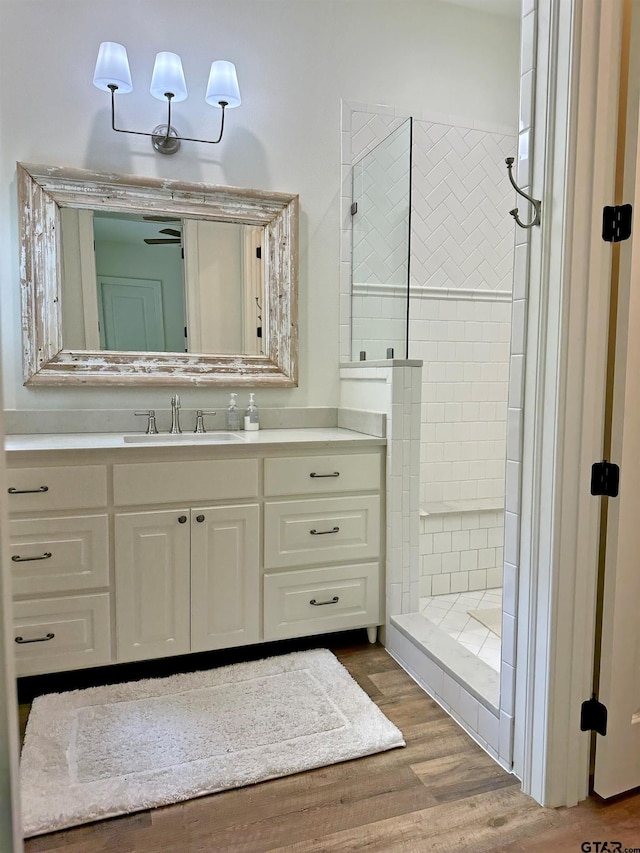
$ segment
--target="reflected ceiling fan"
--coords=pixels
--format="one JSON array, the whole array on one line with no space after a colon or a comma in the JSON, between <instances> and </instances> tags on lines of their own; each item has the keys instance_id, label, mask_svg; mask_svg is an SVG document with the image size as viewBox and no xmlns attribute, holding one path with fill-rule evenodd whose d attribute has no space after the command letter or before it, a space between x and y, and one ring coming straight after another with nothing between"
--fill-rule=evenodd
<instances>
[{"instance_id":1,"label":"reflected ceiling fan","mask_svg":"<svg viewBox=\"0 0 640 853\"><path fill-rule=\"evenodd\" d=\"M144 243L151 245L174 244L181 244L182 240L180 230L172 228L164 228L159 230L160 235L161 234L171 235L163 238L144 238Z\"/></svg>"}]
</instances>

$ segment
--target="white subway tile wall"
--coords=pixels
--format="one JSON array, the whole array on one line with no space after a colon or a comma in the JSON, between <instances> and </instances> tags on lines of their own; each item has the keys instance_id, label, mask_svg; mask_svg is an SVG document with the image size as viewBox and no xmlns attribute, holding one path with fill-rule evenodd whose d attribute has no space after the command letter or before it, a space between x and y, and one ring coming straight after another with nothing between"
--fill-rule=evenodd
<instances>
[{"instance_id":1,"label":"white subway tile wall","mask_svg":"<svg viewBox=\"0 0 640 853\"><path fill-rule=\"evenodd\" d=\"M386 459L386 617L418 611L420 597L419 542L419 484L421 367L409 365L341 367L341 406L386 413L387 450Z\"/></svg>"},{"instance_id":2,"label":"white subway tile wall","mask_svg":"<svg viewBox=\"0 0 640 853\"><path fill-rule=\"evenodd\" d=\"M503 548L504 514L502 510L479 510L430 514L420 520L420 597L489 589L502 586L504 553Z\"/></svg>"},{"instance_id":3,"label":"white subway tile wall","mask_svg":"<svg viewBox=\"0 0 640 853\"><path fill-rule=\"evenodd\" d=\"M435 502L452 502L492 499L501 507L504 501L511 306L507 301L488 301L471 299L416 297L412 293L410 331L410 356L424 360L422 383L422 429L420 498L422 507Z\"/></svg>"}]
</instances>

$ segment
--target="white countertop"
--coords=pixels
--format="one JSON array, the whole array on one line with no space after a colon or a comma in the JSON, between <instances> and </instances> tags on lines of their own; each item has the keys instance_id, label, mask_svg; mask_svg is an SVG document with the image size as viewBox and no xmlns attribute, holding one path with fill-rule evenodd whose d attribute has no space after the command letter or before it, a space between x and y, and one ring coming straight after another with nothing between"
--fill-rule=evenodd
<instances>
[{"instance_id":1,"label":"white countertop","mask_svg":"<svg viewBox=\"0 0 640 853\"><path fill-rule=\"evenodd\" d=\"M188 440L189 433L182 433L182 439L178 441L165 433L143 441L125 442L122 433L90 433L7 435L5 439L5 449L8 453L17 452L70 450L129 449L139 450L145 447L172 447L200 447L241 448L253 445L260 447L289 444L296 445L367 445L378 446L386 444L386 439L341 428L263 429L253 432L238 431L238 440L219 442L215 441L215 431Z\"/></svg>"}]
</instances>

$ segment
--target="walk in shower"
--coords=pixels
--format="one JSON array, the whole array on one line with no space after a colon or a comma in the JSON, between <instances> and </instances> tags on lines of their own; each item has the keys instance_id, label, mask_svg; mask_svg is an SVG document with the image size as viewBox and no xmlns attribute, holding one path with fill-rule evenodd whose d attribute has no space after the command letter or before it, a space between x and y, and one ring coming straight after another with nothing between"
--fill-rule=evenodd
<instances>
[{"instance_id":1,"label":"walk in shower","mask_svg":"<svg viewBox=\"0 0 640 853\"><path fill-rule=\"evenodd\" d=\"M457 672L496 708L499 703L507 404L511 324L511 297L513 266L513 222L508 214L514 199L503 162L516 148L515 129L463 121L390 118L376 122L365 113L353 120L352 141L365 126L366 151L352 165L352 227L351 354L353 361L403 357L422 360L420 467L419 602L417 612L402 615L404 629L410 631L451 670ZM374 127L381 138L371 140Z\"/></svg>"}]
</instances>

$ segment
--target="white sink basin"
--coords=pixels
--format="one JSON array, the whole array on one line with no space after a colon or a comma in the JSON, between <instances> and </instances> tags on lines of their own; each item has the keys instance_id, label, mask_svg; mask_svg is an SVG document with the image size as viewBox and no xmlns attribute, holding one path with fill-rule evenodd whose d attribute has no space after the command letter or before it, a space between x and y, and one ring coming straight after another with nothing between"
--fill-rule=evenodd
<instances>
[{"instance_id":1,"label":"white sink basin","mask_svg":"<svg viewBox=\"0 0 640 853\"><path fill-rule=\"evenodd\" d=\"M151 443L155 444L160 443L177 444L208 443L213 443L240 442L244 441L244 437L238 433L217 431L205 433L192 433L194 432L175 434L149 434L143 433L124 435L122 440L126 443Z\"/></svg>"}]
</instances>

